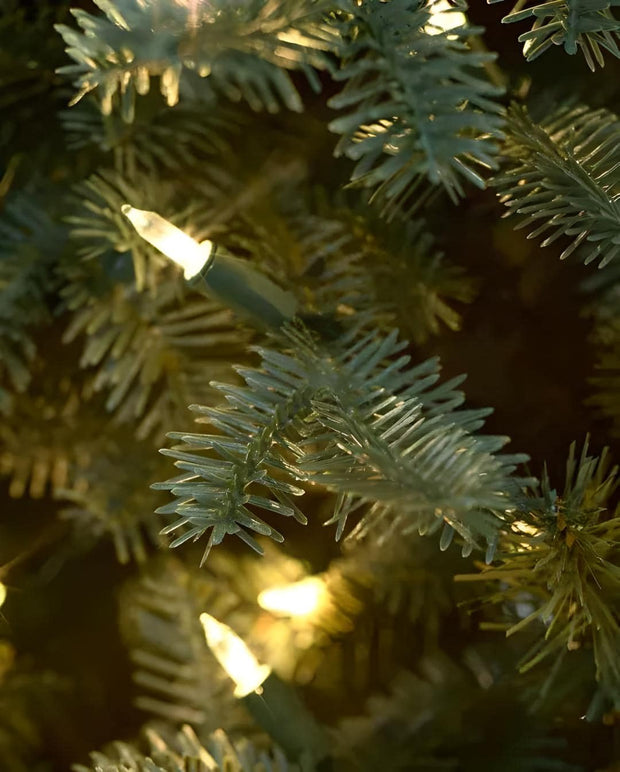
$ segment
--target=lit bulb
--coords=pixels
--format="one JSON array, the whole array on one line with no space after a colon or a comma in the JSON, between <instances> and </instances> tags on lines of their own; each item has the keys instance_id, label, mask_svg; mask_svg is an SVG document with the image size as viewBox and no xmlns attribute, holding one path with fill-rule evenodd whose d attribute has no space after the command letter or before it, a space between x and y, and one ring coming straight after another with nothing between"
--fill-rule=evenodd
<instances>
[{"instance_id":1,"label":"lit bulb","mask_svg":"<svg viewBox=\"0 0 620 772\"><path fill-rule=\"evenodd\" d=\"M7 594L7 590L6 585L4 585L1 581L0 584L0 606L1 608L6 599Z\"/></svg>"},{"instance_id":2,"label":"lit bulb","mask_svg":"<svg viewBox=\"0 0 620 772\"><path fill-rule=\"evenodd\" d=\"M327 597L325 582L318 577L308 577L300 581L290 584L272 588L262 591L258 597L258 604L264 609L285 616L299 617L308 615L316 611L325 601Z\"/></svg>"},{"instance_id":3,"label":"lit bulb","mask_svg":"<svg viewBox=\"0 0 620 772\"><path fill-rule=\"evenodd\" d=\"M461 27L465 25L467 21L465 14L457 10L446 0L437 0L430 8L431 16L424 28L425 33L431 35L436 35L454 28Z\"/></svg>"},{"instance_id":4,"label":"lit bulb","mask_svg":"<svg viewBox=\"0 0 620 772\"><path fill-rule=\"evenodd\" d=\"M155 212L137 209L128 204L124 204L121 208L122 213L127 217L142 238L183 268L185 278L189 280L200 272L209 260L213 252L213 244L209 241L199 243L181 230Z\"/></svg>"},{"instance_id":5,"label":"lit bulb","mask_svg":"<svg viewBox=\"0 0 620 772\"><path fill-rule=\"evenodd\" d=\"M260 665L242 639L228 626L222 623L207 613L201 613L200 618L208 645L220 664L236 685L235 696L241 698L257 691L270 674L272 670L266 665Z\"/></svg>"},{"instance_id":6,"label":"lit bulb","mask_svg":"<svg viewBox=\"0 0 620 772\"><path fill-rule=\"evenodd\" d=\"M537 536L540 532L537 527L523 521L514 521L512 524L512 528L516 531L520 533L532 536Z\"/></svg>"}]
</instances>

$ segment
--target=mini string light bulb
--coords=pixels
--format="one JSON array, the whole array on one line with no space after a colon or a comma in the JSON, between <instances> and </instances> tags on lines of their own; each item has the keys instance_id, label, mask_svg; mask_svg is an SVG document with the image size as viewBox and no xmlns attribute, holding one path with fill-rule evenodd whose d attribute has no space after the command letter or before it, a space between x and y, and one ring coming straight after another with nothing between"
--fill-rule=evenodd
<instances>
[{"instance_id":1,"label":"mini string light bulb","mask_svg":"<svg viewBox=\"0 0 620 772\"><path fill-rule=\"evenodd\" d=\"M272 671L267 665L260 665L243 640L228 626L222 623L207 613L202 613L199 618L204 630L206 640L209 647L220 664L236 685L235 696L241 698L258 691Z\"/></svg>"},{"instance_id":2,"label":"mini string light bulb","mask_svg":"<svg viewBox=\"0 0 620 772\"><path fill-rule=\"evenodd\" d=\"M306 708L293 688L278 677L268 665L260 665L243 640L229 627L207 613L202 613L199 618L203 627L207 644L223 668L236 684L235 695L258 723L284 751L291 760L300 760L302 769L315 769L319 772L332 767L321 763L328 756L329 744L326 734Z\"/></svg>"},{"instance_id":3,"label":"mini string light bulb","mask_svg":"<svg viewBox=\"0 0 620 772\"><path fill-rule=\"evenodd\" d=\"M236 258L209 241L199 243L183 231L155 212L137 209L125 203L120 209L142 238L183 268L185 278L190 286L218 300L242 316L250 319L254 325L260 328L278 328L297 314L298 308L297 300L293 294L285 291L265 276L254 269L247 261Z\"/></svg>"},{"instance_id":4,"label":"mini string light bulb","mask_svg":"<svg viewBox=\"0 0 620 772\"><path fill-rule=\"evenodd\" d=\"M0 607L2 607L6 599L7 595L7 590L6 585L1 582L0 583Z\"/></svg>"},{"instance_id":5,"label":"mini string light bulb","mask_svg":"<svg viewBox=\"0 0 620 772\"><path fill-rule=\"evenodd\" d=\"M142 238L183 268L185 279L190 280L207 265L213 254L213 244L209 241L198 243L186 233L155 212L137 209L128 204L124 204L121 208L122 212L132 224Z\"/></svg>"},{"instance_id":6,"label":"mini string light bulb","mask_svg":"<svg viewBox=\"0 0 620 772\"><path fill-rule=\"evenodd\" d=\"M423 30L430 35L437 35L455 28L466 26L467 20L465 14L460 11L457 6L453 5L447 0L437 0L429 8L431 14L429 20Z\"/></svg>"},{"instance_id":7,"label":"mini string light bulb","mask_svg":"<svg viewBox=\"0 0 620 772\"><path fill-rule=\"evenodd\" d=\"M317 611L325 602L327 598L327 590L324 580L316 576L305 578L297 582L267 589L259 594L257 600L261 608L282 616L299 617L307 616Z\"/></svg>"}]
</instances>

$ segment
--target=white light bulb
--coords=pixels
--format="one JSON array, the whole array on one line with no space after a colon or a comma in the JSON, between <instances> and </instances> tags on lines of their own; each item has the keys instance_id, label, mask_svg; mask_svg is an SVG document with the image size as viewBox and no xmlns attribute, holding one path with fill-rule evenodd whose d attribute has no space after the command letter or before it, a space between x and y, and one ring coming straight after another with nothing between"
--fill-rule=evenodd
<instances>
[{"instance_id":1,"label":"white light bulb","mask_svg":"<svg viewBox=\"0 0 620 772\"><path fill-rule=\"evenodd\" d=\"M430 8L431 15L427 24L425 25L424 30L428 35L436 35L454 28L461 27L465 25L467 21L465 14L455 8L446 0L437 0Z\"/></svg>"},{"instance_id":2,"label":"white light bulb","mask_svg":"<svg viewBox=\"0 0 620 772\"><path fill-rule=\"evenodd\" d=\"M213 244L209 241L199 243L181 230L155 212L137 209L128 204L124 204L121 208L122 213L127 217L142 238L183 268L185 278L190 279L201 271L212 255L213 251Z\"/></svg>"},{"instance_id":3,"label":"white light bulb","mask_svg":"<svg viewBox=\"0 0 620 772\"><path fill-rule=\"evenodd\" d=\"M228 626L222 623L207 613L201 613L200 618L208 645L220 664L236 685L235 696L241 698L258 690L261 685L272 672L268 665L260 665L243 640Z\"/></svg>"},{"instance_id":4,"label":"white light bulb","mask_svg":"<svg viewBox=\"0 0 620 772\"><path fill-rule=\"evenodd\" d=\"M260 593L258 597L258 604L264 609L285 616L299 617L308 615L316 611L325 601L327 597L327 590L324 581L318 577L308 577L300 581L291 584L270 588Z\"/></svg>"},{"instance_id":5,"label":"white light bulb","mask_svg":"<svg viewBox=\"0 0 620 772\"><path fill-rule=\"evenodd\" d=\"M0 584L0 606L1 608L6 599L7 594L7 590L6 585L4 585L1 581Z\"/></svg>"}]
</instances>

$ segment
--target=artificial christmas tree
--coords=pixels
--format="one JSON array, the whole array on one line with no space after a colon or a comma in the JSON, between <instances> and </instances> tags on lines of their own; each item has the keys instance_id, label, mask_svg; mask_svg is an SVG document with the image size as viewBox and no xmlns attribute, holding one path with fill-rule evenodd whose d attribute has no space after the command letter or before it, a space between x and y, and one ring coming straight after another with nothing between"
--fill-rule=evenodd
<instances>
[{"instance_id":1,"label":"artificial christmas tree","mask_svg":"<svg viewBox=\"0 0 620 772\"><path fill-rule=\"evenodd\" d=\"M3 1L0 23L0 468L4 485L1 532L0 768L10 770L349 770L615 770L620 762L620 532L617 458L620 222L620 14L616 0L562 0L496 5L450 0L91 0L69 3Z\"/></svg>"}]
</instances>

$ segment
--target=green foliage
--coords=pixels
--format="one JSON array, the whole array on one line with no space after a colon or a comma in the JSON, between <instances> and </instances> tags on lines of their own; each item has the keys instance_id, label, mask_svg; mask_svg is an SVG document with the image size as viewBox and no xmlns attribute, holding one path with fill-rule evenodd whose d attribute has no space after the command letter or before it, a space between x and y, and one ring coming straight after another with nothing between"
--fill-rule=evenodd
<instances>
[{"instance_id":1,"label":"green foliage","mask_svg":"<svg viewBox=\"0 0 620 772\"><path fill-rule=\"evenodd\" d=\"M320 284L318 308L348 305L360 314L372 315L373 322L383 328L396 326L416 343L424 343L430 336L439 334L445 326L452 330L460 330L461 316L454 307L455 303L472 302L474 295L474 283L460 267L446 261L444 255L438 251L424 221L416 220L394 223L389 227L367 207L330 206L330 217L313 217L300 213L298 226L308 242L308 272L317 271L316 283ZM329 304L327 294L334 297Z\"/></svg>"},{"instance_id":2,"label":"green foliage","mask_svg":"<svg viewBox=\"0 0 620 772\"><path fill-rule=\"evenodd\" d=\"M139 579L134 580L125 587L121 596L120 628L134 668L133 680L139 691L134 703L138 708L174 724L189 723L205 734L225 725L230 729L246 729L247 717L240 703L233 697L232 683L207 646L199 615L206 610L224 617L224 610L236 602L235 596L222 591L223 585L205 573L185 568L178 560L168 557L153 560Z\"/></svg>"},{"instance_id":3,"label":"green foliage","mask_svg":"<svg viewBox=\"0 0 620 772\"><path fill-rule=\"evenodd\" d=\"M10 480L9 495L17 498L27 494L33 498L42 498L50 485L53 490L74 486L81 467L89 456L89 447L93 437L97 437L102 429L97 407L86 408L81 398L82 384L62 373L67 366L60 351L48 342L47 350L59 372L44 366L40 358L35 359L32 365L32 380L24 398L18 400L8 417L0 423L0 441L2 449L0 460L0 474Z\"/></svg>"},{"instance_id":4,"label":"green foliage","mask_svg":"<svg viewBox=\"0 0 620 772\"><path fill-rule=\"evenodd\" d=\"M38 755L45 749L48 735L59 731L58 711L70 689L68 683L59 675L49 670L37 671L20 659L15 660L15 650L6 640L0 640L0 755L4 768L13 772L32 772Z\"/></svg>"},{"instance_id":5,"label":"green foliage","mask_svg":"<svg viewBox=\"0 0 620 772\"><path fill-rule=\"evenodd\" d=\"M562 45L568 54L576 54L580 48L590 69L594 71L597 63L602 67L604 63L603 50L610 52L615 58L620 58L620 20L615 15L614 8L620 6L619 0L554 0L550 2L543 0L519 0L515 5L513 11L501 20L505 23L510 23L533 19L532 30L519 36L519 41L524 43L523 52L528 61L534 60L553 45ZM486 0L491 4L501 0Z\"/></svg>"},{"instance_id":6,"label":"green foliage","mask_svg":"<svg viewBox=\"0 0 620 772\"><path fill-rule=\"evenodd\" d=\"M617 466L610 470L606 450L599 459L589 456L587 441L578 459L575 454L575 444L571 445L566 470L566 481L561 495L552 489L548 477L544 474L538 494L522 505L519 517L500 542L498 567L484 567L478 576L458 578L500 582L500 588L489 599L496 602L532 604L532 610L518 615L520 620L508 626L508 636L537 621L544 623L536 643L523 659L521 669L526 671L547 657L592 645L597 677L606 692L617 704L620 699L620 618L618 614L620 595L620 516L609 510L610 500L618 485Z\"/></svg>"},{"instance_id":7,"label":"green foliage","mask_svg":"<svg viewBox=\"0 0 620 772\"><path fill-rule=\"evenodd\" d=\"M298 766L289 764L280 749L260 750L244 739L232 743L222 729L213 732L203 744L189 726L184 726L173 741L169 742L153 730L145 730L149 750L144 753L134 746L121 742L114 743L111 749L105 752L92 752L91 757L92 765L73 765L74 772L298 772Z\"/></svg>"},{"instance_id":8,"label":"green foliage","mask_svg":"<svg viewBox=\"0 0 620 772\"><path fill-rule=\"evenodd\" d=\"M91 270L80 278L75 270L64 292L66 305L74 314L62 340L69 342L83 336L84 348L80 363L82 367L96 367L97 371L91 385L92 391L108 391L105 408L114 413L116 422L135 425L136 438L141 439L154 434L158 436L185 415L186 406L195 401L208 402L213 393L208 386L208 378L227 377L230 371L230 359L242 359L247 334L235 328L231 313L214 302L189 293L171 272L166 273L153 290L139 292L130 284L106 281L98 264L89 263Z\"/></svg>"},{"instance_id":9,"label":"green foliage","mask_svg":"<svg viewBox=\"0 0 620 772\"><path fill-rule=\"evenodd\" d=\"M125 435L112 432L108 429L103 436L91 441L90 446L95 452L88 458L82 460L81 468L77 471L75 460L68 479L78 478L72 487L54 489L54 496L61 501L60 517L71 522L73 530L73 539L81 549L88 549L101 539L108 538L113 541L118 561L124 565L132 560L142 563L146 560L149 548L159 544L158 531L151 514L155 506L152 494L145 493L145 481L152 480L158 476L161 466L152 455L150 443L133 442Z\"/></svg>"},{"instance_id":10,"label":"green foliage","mask_svg":"<svg viewBox=\"0 0 620 772\"><path fill-rule=\"evenodd\" d=\"M358 161L351 179L355 184L373 188L386 213L408 212L419 202L424 178L445 188L454 201L463 194L462 178L484 188L478 167L496 168L497 139L502 137L502 108L492 99L502 92L477 71L495 58L493 54L473 52L467 40L482 31L478 28L463 26L446 32L428 33L428 26L435 0L365 0L362 4L345 3L348 13L342 28L342 69L333 76L347 83L342 92L330 100L331 107L348 112L330 122L330 129L342 135L336 151Z\"/></svg>"},{"instance_id":11,"label":"green foliage","mask_svg":"<svg viewBox=\"0 0 620 772\"><path fill-rule=\"evenodd\" d=\"M461 378L436 386L438 375L435 359L412 368L395 331L382 338L373 333L356 337L348 333L332 344L315 341L304 328L287 332L290 349L286 353L257 347L262 360L261 369L236 368L247 384L243 387L215 384L229 402L225 408L192 407L222 435L179 432L169 435L184 445L161 452L174 458L183 475L154 487L170 490L178 500L157 510L165 514L178 513L179 519L164 530L168 532L189 526L170 546L177 546L212 529L204 556L230 532L260 552L260 547L246 529L281 541L283 537L254 513L251 507L306 521L290 496L302 495L301 481L320 483L329 489L384 503L394 513L401 531L434 531L446 525L442 543L446 548L456 531L470 549L483 536L491 545L506 511L513 507L512 497L524 482L510 477L516 465L527 457L495 455L507 438L473 435L482 425L486 410L457 410L465 396L454 388ZM350 510L341 510L334 515L340 535ZM204 450L214 452L214 456L201 455Z\"/></svg>"},{"instance_id":12,"label":"green foliage","mask_svg":"<svg viewBox=\"0 0 620 772\"><path fill-rule=\"evenodd\" d=\"M366 586L371 596L373 605L385 611L399 621L405 619L415 627L415 636L425 651L436 648L442 627L455 606L453 575L462 567L462 557L452 549L438 554L437 544L414 533L405 537L393 526L393 519L385 518L389 523L376 523L377 505L374 509L346 539L344 556L336 562L337 568L351 584Z\"/></svg>"},{"instance_id":13,"label":"green foliage","mask_svg":"<svg viewBox=\"0 0 620 772\"><path fill-rule=\"evenodd\" d=\"M170 111L159 95L152 95L139 101L132 124L127 124L115 112L108 116L102 115L95 98L85 98L79 104L62 111L60 117L69 146L74 150L97 146L104 152L113 151L117 166L125 170L124 177L133 178L141 171L156 176L164 174L186 174L200 165L212 163L215 156L229 150L229 138L237 134L244 124L241 115L221 106L215 111L203 103L187 101Z\"/></svg>"},{"instance_id":14,"label":"green foliage","mask_svg":"<svg viewBox=\"0 0 620 772\"><path fill-rule=\"evenodd\" d=\"M158 179L154 173L139 172L132 176L105 168L100 173L90 177L75 187L76 203L75 212L65 219L70 224L70 236L77 241L76 255L86 261L98 261L112 251L131 253L136 289L142 291L150 279L151 288L157 282L158 274L169 265L169 260L139 237L134 228L122 214L121 207L126 202L138 208L149 209L155 208L151 203L154 196L158 196L160 212L164 213L177 193L173 183L165 179ZM69 263L69 269L73 270L73 263Z\"/></svg>"},{"instance_id":15,"label":"green foliage","mask_svg":"<svg viewBox=\"0 0 620 772\"><path fill-rule=\"evenodd\" d=\"M353 313L384 330L396 326L419 344L446 328L459 330L461 318L455 305L471 301L474 296L474 283L461 268L448 262L437 249L424 221L395 222L389 228L372 207L364 205L352 196L333 196L322 188L310 191L303 185L277 185L270 197L262 197L241 210L234 222L235 247L248 250L255 261L268 267L296 293L308 311L326 314Z\"/></svg>"},{"instance_id":16,"label":"green foliage","mask_svg":"<svg viewBox=\"0 0 620 772\"><path fill-rule=\"evenodd\" d=\"M0 130L0 176L11 159L18 159L23 167L40 174L42 168L59 167L59 147L62 141L55 113L70 95L69 89L64 93L61 79L54 71L64 60L62 41L50 31L53 22L63 20L68 12L68 2L53 2L42 0L29 8L17 0L3 0L0 15L0 112L2 119ZM45 125L46 131L42 137L41 125Z\"/></svg>"},{"instance_id":17,"label":"green foliage","mask_svg":"<svg viewBox=\"0 0 620 772\"><path fill-rule=\"evenodd\" d=\"M562 761L557 752L562 743L545 734L546 727L528 713L512 686L495 682L481 654L470 650L471 660L476 663L470 673L439 654L421 660L418 674L403 672L395 679L389 694L370 697L365 715L348 718L341 722L336 735L336 754L341 770L427 770L452 770L460 772L473 772L482 768L490 772L539 772L552 770L574 772L579 768Z\"/></svg>"},{"instance_id":18,"label":"green foliage","mask_svg":"<svg viewBox=\"0 0 620 772\"><path fill-rule=\"evenodd\" d=\"M620 254L620 180L618 144L620 137L620 123L617 117L605 109L593 111L583 107L561 109L540 123L535 123L524 108L514 104L508 112L507 139L504 147L505 169L494 181L501 201L507 205L510 214L521 214L527 216L518 227L526 227L542 219L543 223L527 235L530 239L551 231L541 243L544 247L564 236L571 237L571 243L563 252L560 258L565 258L584 243L584 263L599 259L601 268Z\"/></svg>"},{"instance_id":19,"label":"green foliage","mask_svg":"<svg viewBox=\"0 0 620 772\"><path fill-rule=\"evenodd\" d=\"M51 266L64 247L65 233L53 220L45 209L46 200L22 192L10 195L5 201L0 221L0 413L9 411L14 392L23 393L30 381L32 363L36 353L36 345L32 337L32 328L50 319L47 294L51 288Z\"/></svg>"},{"instance_id":20,"label":"green foliage","mask_svg":"<svg viewBox=\"0 0 620 772\"><path fill-rule=\"evenodd\" d=\"M207 77L214 90L235 101L246 100L252 109L277 112L282 104L293 110L302 111L302 101L286 70L300 69L318 91L319 82L313 67L324 68L327 63L326 52L331 46L332 33L322 19L327 4L310 0L285 0L276 4L260 0L232 4L226 0L204 3L174 3L163 0L94 0L106 16L96 16L79 9L72 10L81 29L79 33L64 24L56 26L67 44L67 52L77 63L62 68L61 72L74 77L78 93L75 102L91 91L97 90L103 113L110 114L115 97L120 103L121 114L128 123L133 119L136 94L148 94L151 77L158 76L161 93L172 107L184 90L191 94L194 79Z\"/></svg>"}]
</instances>

